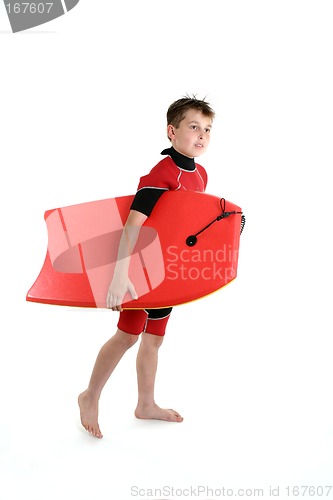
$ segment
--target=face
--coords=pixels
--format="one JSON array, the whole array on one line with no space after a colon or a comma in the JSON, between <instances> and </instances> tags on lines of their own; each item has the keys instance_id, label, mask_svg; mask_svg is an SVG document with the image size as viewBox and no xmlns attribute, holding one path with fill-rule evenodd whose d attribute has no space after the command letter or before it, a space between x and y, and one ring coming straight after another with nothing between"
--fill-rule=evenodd
<instances>
[{"instance_id":1,"label":"face","mask_svg":"<svg viewBox=\"0 0 333 500\"><path fill-rule=\"evenodd\" d=\"M169 137L175 150L184 155L191 158L199 156L205 152L209 144L210 138L210 133L212 125L212 120L208 117L203 115L200 111L194 110L189 110L186 114L184 119L180 123L179 127L177 128L172 125L168 125L167 130Z\"/></svg>"}]
</instances>

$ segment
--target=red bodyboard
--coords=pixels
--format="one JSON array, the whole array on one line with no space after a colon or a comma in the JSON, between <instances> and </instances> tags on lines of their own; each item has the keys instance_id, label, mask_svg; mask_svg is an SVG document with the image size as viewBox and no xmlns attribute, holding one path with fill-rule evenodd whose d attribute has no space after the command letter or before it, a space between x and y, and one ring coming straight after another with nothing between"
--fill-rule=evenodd
<instances>
[{"instance_id":1,"label":"red bodyboard","mask_svg":"<svg viewBox=\"0 0 333 500\"><path fill-rule=\"evenodd\" d=\"M241 224L241 208L225 200L224 211L235 213L214 222L197 236L197 242L192 246L187 245L188 237L198 233L221 214L221 198L212 195L189 191L171 191L164 193L141 229L138 241L132 255L129 274L139 296L138 300L132 300L128 293L124 298L123 309L161 308L182 304L207 295L223 287L235 278L237 274L239 243ZM48 233L48 248L44 264L36 281L27 294L27 301L82 307L106 307L106 294L114 272L122 229L129 212L133 196L125 196L117 198L95 201L47 211L45 217Z\"/></svg>"}]
</instances>

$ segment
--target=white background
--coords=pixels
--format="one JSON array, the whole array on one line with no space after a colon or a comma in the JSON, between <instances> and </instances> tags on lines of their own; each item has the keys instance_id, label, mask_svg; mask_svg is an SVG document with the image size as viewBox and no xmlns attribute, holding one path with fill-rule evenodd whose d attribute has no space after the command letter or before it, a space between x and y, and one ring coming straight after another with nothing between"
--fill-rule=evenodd
<instances>
[{"instance_id":1,"label":"white background","mask_svg":"<svg viewBox=\"0 0 333 500\"><path fill-rule=\"evenodd\" d=\"M0 84L1 230L1 320L0 373L1 395L0 430L0 500L130 499L132 485L144 490L170 486L181 490L202 485L212 488L263 488L268 499L270 487L280 486L279 496L285 498L287 485L333 485L332 328L332 244L331 184L333 115L332 85L333 9L331 1L220 1L200 2L193 0L98 2L83 0L63 17L29 31L12 35L4 7L0 4L1 77ZM115 331L118 316L110 311L72 309L25 302L25 296L43 264L47 245L44 211L52 208L133 193L140 177L160 160L159 152L168 145L165 132L165 114L169 104L189 92L208 99L216 112L210 149L200 160L210 174L207 191L242 206L248 220L242 237L238 276L232 284L205 299L174 309L160 356L156 391L158 405L175 408L185 417L182 424L138 421L133 416L136 400L135 346L124 358L105 389L100 406L100 423L105 439L96 440L81 430L76 399L79 392L85 389L98 349ZM135 498L149 498L149 491Z\"/></svg>"}]
</instances>

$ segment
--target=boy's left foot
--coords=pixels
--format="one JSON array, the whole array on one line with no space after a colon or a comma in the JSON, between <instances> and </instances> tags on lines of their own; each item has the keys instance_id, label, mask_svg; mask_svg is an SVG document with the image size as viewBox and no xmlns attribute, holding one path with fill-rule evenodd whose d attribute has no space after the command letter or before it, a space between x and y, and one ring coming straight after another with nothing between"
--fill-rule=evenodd
<instances>
[{"instance_id":1,"label":"boy's left foot","mask_svg":"<svg viewBox=\"0 0 333 500\"><path fill-rule=\"evenodd\" d=\"M135 411L135 416L140 419L155 419L173 422L183 422L183 417L180 416L179 413L172 409L162 409L156 405L150 406L140 406L138 405Z\"/></svg>"}]
</instances>

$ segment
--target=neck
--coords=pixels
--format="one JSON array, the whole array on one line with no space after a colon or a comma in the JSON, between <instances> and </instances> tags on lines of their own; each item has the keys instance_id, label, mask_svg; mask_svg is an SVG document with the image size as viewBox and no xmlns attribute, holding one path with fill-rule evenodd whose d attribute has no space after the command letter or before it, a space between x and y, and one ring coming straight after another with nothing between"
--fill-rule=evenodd
<instances>
[{"instance_id":1,"label":"neck","mask_svg":"<svg viewBox=\"0 0 333 500\"><path fill-rule=\"evenodd\" d=\"M178 151L172 146L173 147L163 150L161 154L169 155L174 162L178 167L183 169L185 170L192 171L196 169L196 167L193 156L192 158L191 158L184 155Z\"/></svg>"},{"instance_id":2,"label":"neck","mask_svg":"<svg viewBox=\"0 0 333 500\"><path fill-rule=\"evenodd\" d=\"M186 158L193 159L195 158L193 157L189 157L183 153L179 151L173 146L172 145L172 149L177 153L180 155L181 155Z\"/></svg>"}]
</instances>

